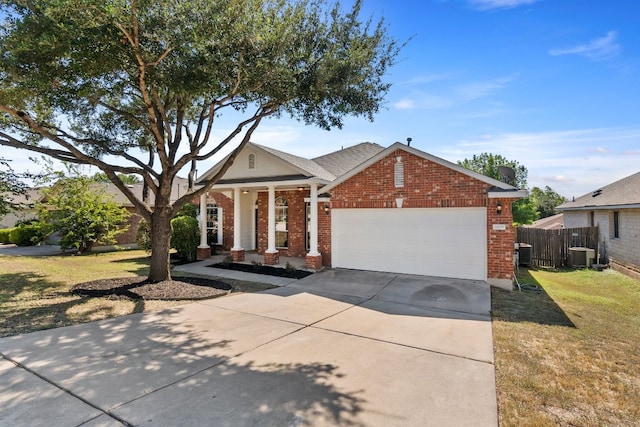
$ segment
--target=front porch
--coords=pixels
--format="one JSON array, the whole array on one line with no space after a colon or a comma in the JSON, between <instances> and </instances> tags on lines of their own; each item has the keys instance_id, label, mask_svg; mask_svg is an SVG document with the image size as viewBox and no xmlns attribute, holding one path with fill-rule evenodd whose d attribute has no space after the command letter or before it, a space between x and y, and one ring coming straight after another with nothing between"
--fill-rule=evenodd
<instances>
[{"instance_id":1,"label":"front porch","mask_svg":"<svg viewBox=\"0 0 640 427\"><path fill-rule=\"evenodd\" d=\"M201 222L201 240L198 250L198 260L210 258L212 241L212 227L215 223L214 244L229 252L234 262L245 263L259 262L265 265L277 266L289 264L301 268L317 271L330 263L329 259L320 252L320 247L327 248L330 243L327 236L323 242L319 241L319 221L324 227L329 215L322 209L329 200L318 196L319 182L308 178L292 180L284 180L272 183L258 182L224 183L214 186L211 195L205 194L200 197ZM208 217L212 209L216 209L217 218L213 219ZM224 215L222 208L213 208L225 204Z\"/></svg>"}]
</instances>

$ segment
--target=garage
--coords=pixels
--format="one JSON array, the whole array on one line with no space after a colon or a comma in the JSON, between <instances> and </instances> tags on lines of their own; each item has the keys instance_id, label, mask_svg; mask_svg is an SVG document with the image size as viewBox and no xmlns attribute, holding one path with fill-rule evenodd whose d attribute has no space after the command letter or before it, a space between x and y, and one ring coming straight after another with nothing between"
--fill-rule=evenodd
<instances>
[{"instance_id":1,"label":"garage","mask_svg":"<svg viewBox=\"0 0 640 427\"><path fill-rule=\"evenodd\" d=\"M331 214L332 267L416 274L467 279L487 280L487 221L485 208L422 208L400 209L358 208L360 209L333 209Z\"/></svg>"}]
</instances>

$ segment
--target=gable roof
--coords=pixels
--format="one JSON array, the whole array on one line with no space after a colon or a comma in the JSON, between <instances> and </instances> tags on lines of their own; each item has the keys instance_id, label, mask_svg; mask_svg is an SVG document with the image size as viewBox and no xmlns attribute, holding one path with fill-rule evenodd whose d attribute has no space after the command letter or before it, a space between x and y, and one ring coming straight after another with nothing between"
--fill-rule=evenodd
<instances>
[{"instance_id":1,"label":"gable roof","mask_svg":"<svg viewBox=\"0 0 640 427\"><path fill-rule=\"evenodd\" d=\"M563 214L559 213L552 216L546 217L535 221L531 224L526 224L522 227L529 228L534 228L547 230L556 229L560 229L564 228L564 223Z\"/></svg>"},{"instance_id":2,"label":"gable roof","mask_svg":"<svg viewBox=\"0 0 640 427\"><path fill-rule=\"evenodd\" d=\"M340 176L334 181L322 189L323 192L329 191L353 176L367 168L390 154L396 150L402 150L427 160L469 176L486 183L494 187L490 190L489 197L521 198L526 196L526 190L520 190L510 185L503 182L472 171L461 166L404 144L397 142L392 145L384 149L357 166Z\"/></svg>"},{"instance_id":3,"label":"gable roof","mask_svg":"<svg viewBox=\"0 0 640 427\"><path fill-rule=\"evenodd\" d=\"M261 149L289 163L294 166L306 175L315 177L329 181L335 180L336 176L324 168L313 160L312 160L297 156L271 148L257 144L252 143L252 145Z\"/></svg>"},{"instance_id":4,"label":"gable roof","mask_svg":"<svg viewBox=\"0 0 640 427\"><path fill-rule=\"evenodd\" d=\"M581 196L570 202L567 202L557 207L556 210L584 210L603 209L616 207L633 208L640 208L640 171L634 174L600 188L594 191Z\"/></svg>"},{"instance_id":5,"label":"gable roof","mask_svg":"<svg viewBox=\"0 0 640 427\"><path fill-rule=\"evenodd\" d=\"M374 143L365 142L321 156L317 157L312 160L334 175L334 179L344 174L384 150L384 147Z\"/></svg>"}]
</instances>

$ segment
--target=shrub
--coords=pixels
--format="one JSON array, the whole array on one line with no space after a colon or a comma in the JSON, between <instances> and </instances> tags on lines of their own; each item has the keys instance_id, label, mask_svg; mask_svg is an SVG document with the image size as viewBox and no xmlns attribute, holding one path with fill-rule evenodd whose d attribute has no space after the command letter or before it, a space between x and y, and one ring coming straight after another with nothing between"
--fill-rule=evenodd
<instances>
[{"instance_id":1,"label":"shrub","mask_svg":"<svg viewBox=\"0 0 640 427\"><path fill-rule=\"evenodd\" d=\"M0 229L0 244L7 244L11 243L10 239L10 235L14 228L3 228L5 229Z\"/></svg>"},{"instance_id":2,"label":"shrub","mask_svg":"<svg viewBox=\"0 0 640 427\"><path fill-rule=\"evenodd\" d=\"M10 234L10 242L15 244L19 246L31 246L43 240L43 237L41 231L41 226L38 224L33 224L31 225L23 225L13 228Z\"/></svg>"},{"instance_id":3,"label":"shrub","mask_svg":"<svg viewBox=\"0 0 640 427\"><path fill-rule=\"evenodd\" d=\"M200 240L198 222L195 218L188 216L180 216L175 218L171 221L173 232L171 238L171 246L176 249L178 256L188 262L192 262L196 260L197 254L197 248Z\"/></svg>"},{"instance_id":4,"label":"shrub","mask_svg":"<svg viewBox=\"0 0 640 427\"><path fill-rule=\"evenodd\" d=\"M151 230L149 225L144 219L139 222L139 226L136 235L136 242L139 248L144 250L149 253L151 252L152 243L151 234Z\"/></svg>"}]
</instances>

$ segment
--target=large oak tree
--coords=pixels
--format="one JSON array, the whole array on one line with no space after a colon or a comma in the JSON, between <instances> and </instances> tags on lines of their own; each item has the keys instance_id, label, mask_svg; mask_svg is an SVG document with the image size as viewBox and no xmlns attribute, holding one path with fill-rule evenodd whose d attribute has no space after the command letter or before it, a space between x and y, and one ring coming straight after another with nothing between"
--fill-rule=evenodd
<instances>
[{"instance_id":1,"label":"large oak tree","mask_svg":"<svg viewBox=\"0 0 640 427\"><path fill-rule=\"evenodd\" d=\"M60 0L52 1L32 0L12 1L0 0L0 9L7 17L0 34L0 144L41 153L62 161L96 166L124 193L150 225L153 237L150 279L156 281L170 279L168 256L172 216L188 201L208 190L226 171L263 119L269 116L288 115L324 129L340 128L346 116L362 116L372 120L390 86L384 79L401 46L389 35L383 21L360 20L360 0L349 11L321 0ZM192 184L197 162L208 160L229 143L234 148L225 168L199 188L170 203L171 184L178 173L187 170ZM120 174L140 176L148 190L142 200L135 197L121 179ZM236 127L227 134L213 138L217 118L228 112L238 118Z\"/></svg>"}]
</instances>

